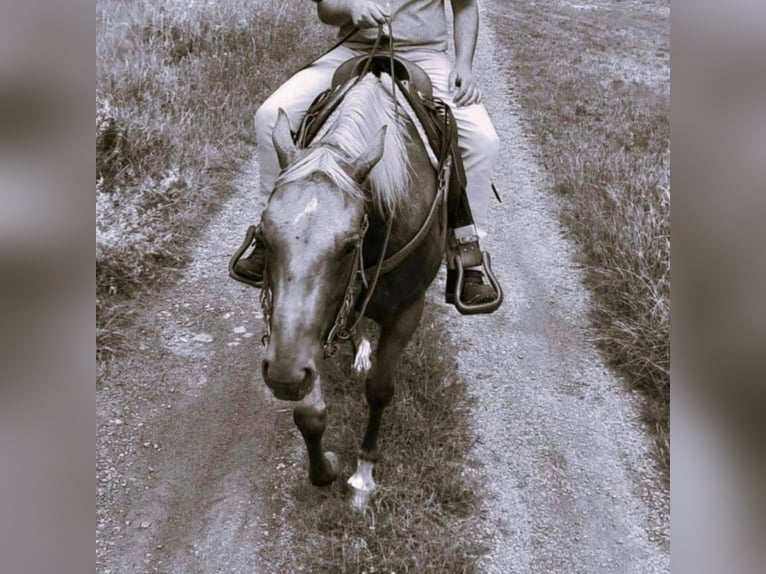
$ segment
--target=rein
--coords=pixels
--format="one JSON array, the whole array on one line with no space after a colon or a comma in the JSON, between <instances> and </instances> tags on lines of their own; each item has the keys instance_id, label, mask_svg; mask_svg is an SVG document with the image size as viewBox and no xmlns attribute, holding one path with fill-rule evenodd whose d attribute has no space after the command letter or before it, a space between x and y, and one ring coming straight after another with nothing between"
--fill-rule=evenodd
<instances>
[{"instance_id":1,"label":"rein","mask_svg":"<svg viewBox=\"0 0 766 574\"><path fill-rule=\"evenodd\" d=\"M451 167L451 157L447 153L438 168L438 186L427 216L414 236L397 252L388 257L386 255L393 225L393 217L389 217L386 223L386 232L378 260L375 265L365 268L363 252L364 239L369 228L369 218L366 212L360 225L359 237L356 243L352 267L346 287L342 303L323 345L325 356L333 356L338 350L338 340L348 341L364 317L367 308L375 292L379 279L402 263L419 247L429 233L441 205L446 222L447 198ZM272 295L267 278L268 266L266 266L261 287L261 304L266 325L266 333L261 340L264 346L268 345L271 332ZM397 113L399 108L397 93L399 88L395 73L393 42L393 32L389 21L389 45L390 73L392 81L392 95ZM357 82L367 74L384 36L383 25L379 25L377 38L362 72L358 77ZM259 229L251 227L248 231L245 241L231 261L235 261L250 245L255 243ZM349 326L349 321L357 306L357 300L362 288L365 290L365 296L358 308L356 320ZM334 45L331 50L342 44L357 32L356 28ZM446 243L446 227L445 234L441 242Z\"/></svg>"},{"instance_id":2,"label":"rein","mask_svg":"<svg viewBox=\"0 0 766 574\"><path fill-rule=\"evenodd\" d=\"M450 175L450 159L448 155L439 172L437 190L426 218L416 233L405 246L389 257L385 257L393 224L393 218L389 218L386 227L386 233L377 265L364 269L363 246L364 237L369 226L368 216L365 214L354 258L354 262L341 307L329 332L325 341L324 350L326 356L333 356L337 351L338 346L335 339L348 340L363 319L368 305L374 293L379 278L394 269L413 253L426 237L434 222L440 205L442 206L445 219L447 204L446 198ZM360 281L367 291L357 313L357 318L350 326L346 326L357 299ZM368 286L366 276L374 272L373 280ZM442 242L446 241L446 229Z\"/></svg>"},{"instance_id":3,"label":"rein","mask_svg":"<svg viewBox=\"0 0 766 574\"><path fill-rule=\"evenodd\" d=\"M356 248L358 252L341 307L325 341L324 348L325 356L335 355L338 346L335 339L348 340L362 321L369 303L373 296L380 277L391 271L412 254L425 238L430 230L438 210L439 204L443 204L446 216L446 201L451 165L448 153L438 170L439 185L428 214L420 228L405 246L389 257L385 258L393 225L393 217L389 217L386 226L386 231L378 262L375 266L365 269L363 263L363 239L369 225L368 217L365 215L359 241ZM396 78L392 22L389 22L389 48L388 53L393 97L396 115L399 109L398 98L398 83ZM360 81L369 71L375 56L385 35L382 23L378 28L377 38L363 69L356 82ZM357 318L350 326L346 327L357 297L359 285L356 279L357 274L366 290L366 294L357 312ZM368 287L366 277L372 273L374 277Z\"/></svg>"}]
</instances>

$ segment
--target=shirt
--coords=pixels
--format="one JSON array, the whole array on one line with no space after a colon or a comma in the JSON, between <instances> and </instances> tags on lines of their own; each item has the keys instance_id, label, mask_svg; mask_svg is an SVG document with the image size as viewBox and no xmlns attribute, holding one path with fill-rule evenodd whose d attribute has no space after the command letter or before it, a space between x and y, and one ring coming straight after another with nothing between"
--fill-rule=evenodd
<instances>
[{"instance_id":1,"label":"shirt","mask_svg":"<svg viewBox=\"0 0 766 574\"><path fill-rule=\"evenodd\" d=\"M422 47L442 51L447 50L448 44L447 23L444 0L377 0L382 6L388 1L391 7L391 33L396 47ZM362 29L351 37L347 43L349 47L368 47L375 42L378 32L378 27ZM352 31L353 24L349 23L341 28L339 38Z\"/></svg>"}]
</instances>

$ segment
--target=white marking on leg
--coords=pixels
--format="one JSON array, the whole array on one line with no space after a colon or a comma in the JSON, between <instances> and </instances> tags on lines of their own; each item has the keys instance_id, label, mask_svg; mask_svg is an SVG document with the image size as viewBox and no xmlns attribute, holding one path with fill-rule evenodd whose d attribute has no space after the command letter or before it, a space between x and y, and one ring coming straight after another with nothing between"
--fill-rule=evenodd
<instances>
[{"instance_id":1,"label":"white marking on leg","mask_svg":"<svg viewBox=\"0 0 766 574\"><path fill-rule=\"evenodd\" d=\"M357 468L355 474L350 477L347 482L353 492L352 503L352 507L357 510L362 510L366 509L370 498L376 487L372 474L374 463L362 459L358 459Z\"/></svg>"},{"instance_id":2,"label":"white marking on leg","mask_svg":"<svg viewBox=\"0 0 766 574\"><path fill-rule=\"evenodd\" d=\"M372 365L371 356L372 352L370 340L364 335L359 342L358 341L355 359L353 365L354 371L358 374L365 374L369 372Z\"/></svg>"}]
</instances>

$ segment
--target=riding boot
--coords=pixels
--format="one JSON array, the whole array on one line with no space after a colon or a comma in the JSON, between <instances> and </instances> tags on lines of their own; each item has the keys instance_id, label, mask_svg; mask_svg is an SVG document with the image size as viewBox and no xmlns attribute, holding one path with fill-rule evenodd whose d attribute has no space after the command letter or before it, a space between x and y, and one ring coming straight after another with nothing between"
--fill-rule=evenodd
<instances>
[{"instance_id":1,"label":"riding boot","mask_svg":"<svg viewBox=\"0 0 766 574\"><path fill-rule=\"evenodd\" d=\"M234 268L235 272L255 282L261 282L263 279L263 275L265 264L265 248L262 243L257 243L251 253L246 257L241 258L235 263Z\"/></svg>"},{"instance_id":2,"label":"riding boot","mask_svg":"<svg viewBox=\"0 0 766 574\"><path fill-rule=\"evenodd\" d=\"M464 275L463 288L460 297L461 302L468 305L475 305L488 302L493 301L497 298L497 294L490 284L485 282L485 278L483 272L479 269L469 269L464 271ZM447 303L454 304L456 295L457 270L453 269L448 269L447 274L447 282L445 300Z\"/></svg>"},{"instance_id":3,"label":"riding boot","mask_svg":"<svg viewBox=\"0 0 766 574\"><path fill-rule=\"evenodd\" d=\"M478 236L474 225L470 224L456 228L449 233L447 244L447 256L448 268L445 301L456 306L459 312L463 314L490 313L497 309L502 301L502 291L492 272L488 255L480 250ZM459 280L462 273L462 284Z\"/></svg>"}]
</instances>

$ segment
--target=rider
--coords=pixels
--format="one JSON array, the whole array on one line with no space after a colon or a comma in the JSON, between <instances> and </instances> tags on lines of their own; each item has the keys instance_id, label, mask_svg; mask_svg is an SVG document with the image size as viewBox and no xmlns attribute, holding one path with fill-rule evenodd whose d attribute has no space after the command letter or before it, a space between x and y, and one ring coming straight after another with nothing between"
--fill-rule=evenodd
<instances>
[{"instance_id":1,"label":"rider","mask_svg":"<svg viewBox=\"0 0 766 574\"><path fill-rule=\"evenodd\" d=\"M261 190L270 195L279 172L279 165L272 141L272 133L280 107L286 112L293 127L297 127L309 106L318 94L330 88L334 70L347 59L370 52L378 35L379 25L392 32L395 53L421 67L431 79L434 95L449 104L456 120L460 150L466 174L466 188L472 214L479 238L486 237L486 232L492 173L499 149L498 137L485 108L481 103L481 93L472 73L472 63L477 40L479 15L477 0L451 0L454 16L455 62L448 57L448 34L444 0L311 0L317 3L318 16L322 22L340 27L339 36L344 36L356 27L358 31L343 43L291 77L264 102L254 116L260 164ZM481 268L466 269L462 300L466 303L481 303L495 299L494 289L483 281ZM263 251L257 247L250 256L239 260L235 268L241 274L260 280L263 269Z\"/></svg>"}]
</instances>

